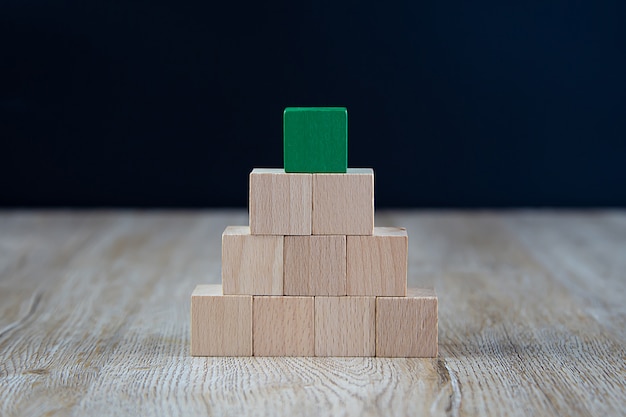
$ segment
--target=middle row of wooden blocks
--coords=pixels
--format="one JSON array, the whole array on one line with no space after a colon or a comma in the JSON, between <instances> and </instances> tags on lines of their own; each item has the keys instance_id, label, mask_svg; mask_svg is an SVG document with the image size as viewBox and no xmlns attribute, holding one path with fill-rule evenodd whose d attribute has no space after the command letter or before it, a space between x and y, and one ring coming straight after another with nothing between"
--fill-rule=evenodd
<instances>
[{"instance_id":1,"label":"middle row of wooden blocks","mask_svg":"<svg viewBox=\"0 0 626 417\"><path fill-rule=\"evenodd\" d=\"M376 227L371 236L288 236L252 235L248 226L228 226L222 236L222 277L223 293L227 295L282 295L305 296L405 296L407 283L408 237L405 228L389 227Z\"/></svg>"}]
</instances>

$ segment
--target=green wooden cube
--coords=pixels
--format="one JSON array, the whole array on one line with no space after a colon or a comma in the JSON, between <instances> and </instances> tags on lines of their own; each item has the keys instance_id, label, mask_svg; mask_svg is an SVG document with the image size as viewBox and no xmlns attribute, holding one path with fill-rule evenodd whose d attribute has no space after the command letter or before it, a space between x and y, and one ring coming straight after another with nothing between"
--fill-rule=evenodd
<instances>
[{"instance_id":1,"label":"green wooden cube","mask_svg":"<svg viewBox=\"0 0 626 417\"><path fill-rule=\"evenodd\" d=\"M283 118L284 148L284 170L289 173L346 173L347 169L347 109L342 107L305 107L301 108L285 108Z\"/></svg>"}]
</instances>

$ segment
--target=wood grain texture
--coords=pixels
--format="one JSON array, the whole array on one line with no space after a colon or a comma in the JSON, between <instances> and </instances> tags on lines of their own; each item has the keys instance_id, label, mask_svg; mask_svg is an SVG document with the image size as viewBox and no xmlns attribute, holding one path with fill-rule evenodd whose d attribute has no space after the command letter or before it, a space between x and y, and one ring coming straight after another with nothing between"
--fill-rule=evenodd
<instances>
[{"instance_id":1,"label":"wood grain texture","mask_svg":"<svg viewBox=\"0 0 626 417\"><path fill-rule=\"evenodd\" d=\"M557 212L547 211L468 212L377 212L376 225L405 225L411 234L409 287L435 287L439 298L439 355L437 359L339 358L207 358L190 356L189 296L196 284L220 283L221 234L227 225L246 223L248 215L244 210L197 212L0 212L0 415L8 417L27 415L89 416L143 415L201 416L212 415L396 416L415 415L458 416L508 416L547 415L592 416L622 415L626 406L626 255L626 211Z\"/></svg>"},{"instance_id":2,"label":"wood grain texture","mask_svg":"<svg viewBox=\"0 0 626 417\"><path fill-rule=\"evenodd\" d=\"M312 234L317 235L372 235L374 227L374 171L369 168L348 168L346 174L313 174L313 201L312 224Z\"/></svg>"},{"instance_id":3,"label":"wood grain texture","mask_svg":"<svg viewBox=\"0 0 626 417\"><path fill-rule=\"evenodd\" d=\"M312 174L287 173L282 169L274 169L254 168L249 177L249 223L252 235L311 235L312 218Z\"/></svg>"},{"instance_id":4,"label":"wood grain texture","mask_svg":"<svg viewBox=\"0 0 626 417\"><path fill-rule=\"evenodd\" d=\"M222 295L222 285L198 285L191 294L191 333L190 354L194 356L252 356L252 296L238 295Z\"/></svg>"},{"instance_id":5,"label":"wood grain texture","mask_svg":"<svg viewBox=\"0 0 626 417\"><path fill-rule=\"evenodd\" d=\"M376 355L382 357L436 357L438 352L438 317L437 312L438 300L434 290L410 288L407 292L407 297L376 297Z\"/></svg>"},{"instance_id":6,"label":"wood grain texture","mask_svg":"<svg viewBox=\"0 0 626 417\"><path fill-rule=\"evenodd\" d=\"M406 229L397 227L375 227L373 236L347 236L347 295L385 296L405 296L407 287L408 249L408 237Z\"/></svg>"},{"instance_id":7,"label":"wood grain texture","mask_svg":"<svg viewBox=\"0 0 626 417\"><path fill-rule=\"evenodd\" d=\"M253 309L254 313L253 335L255 356L314 356L314 297L269 296L254 297Z\"/></svg>"},{"instance_id":8,"label":"wood grain texture","mask_svg":"<svg viewBox=\"0 0 626 417\"><path fill-rule=\"evenodd\" d=\"M326 295L341 296L346 294L346 236L286 236L284 244L284 291L286 295L301 295L305 296Z\"/></svg>"},{"instance_id":9,"label":"wood grain texture","mask_svg":"<svg viewBox=\"0 0 626 417\"><path fill-rule=\"evenodd\" d=\"M363 297L347 296L345 297L315 297L315 356L322 356L355 357L362 356L375 356L375 297Z\"/></svg>"},{"instance_id":10,"label":"wood grain texture","mask_svg":"<svg viewBox=\"0 0 626 417\"><path fill-rule=\"evenodd\" d=\"M228 226L222 234L222 282L224 295L283 295L283 263L284 241L283 236L274 236L252 235L248 226Z\"/></svg>"}]
</instances>

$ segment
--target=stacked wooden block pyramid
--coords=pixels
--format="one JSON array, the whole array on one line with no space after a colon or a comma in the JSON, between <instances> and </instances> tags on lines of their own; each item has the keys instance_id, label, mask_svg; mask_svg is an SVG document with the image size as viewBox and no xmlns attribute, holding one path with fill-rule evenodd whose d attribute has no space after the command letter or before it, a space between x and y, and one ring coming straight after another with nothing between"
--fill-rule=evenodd
<instances>
[{"instance_id":1,"label":"stacked wooden block pyramid","mask_svg":"<svg viewBox=\"0 0 626 417\"><path fill-rule=\"evenodd\" d=\"M228 226L222 236L222 285L198 285L191 296L191 355L198 356L343 356L432 357L437 356L437 298L433 290L407 289L408 237L406 229L393 227L374 227L374 173L372 169L347 168L347 112L345 108L287 108L284 113L284 169L255 169L250 173L249 192L249 226Z\"/></svg>"}]
</instances>

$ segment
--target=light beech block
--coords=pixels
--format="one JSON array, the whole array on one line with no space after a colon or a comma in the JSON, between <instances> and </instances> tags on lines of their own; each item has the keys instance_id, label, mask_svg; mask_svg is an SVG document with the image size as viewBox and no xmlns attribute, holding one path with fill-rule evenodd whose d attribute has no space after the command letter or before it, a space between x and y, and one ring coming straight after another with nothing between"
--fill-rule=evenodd
<instances>
[{"instance_id":1,"label":"light beech block","mask_svg":"<svg viewBox=\"0 0 626 417\"><path fill-rule=\"evenodd\" d=\"M383 357L436 357L438 353L438 300L434 290L422 289L409 289L406 297L376 297L376 356Z\"/></svg>"},{"instance_id":2,"label":"light beech block","mask_svg":"<svg viewBox=\"0 0 626 417\"><path fill-rule=\"evenodd\" d=\"M222 234L222 282L224 294L231 295L245 294L250 295L283 295L283 236L257 235L251 235L249 226L228 226Z\"/></svg>"},{"instance_id":3,"label":"light beech block","mask_svg":"<svg viewBox=\"0 0 626 417\"><path fill-rule=\"evenodd\" d=\"M346 236L286 236L284 243L284 294L289 295L306 295L310 296L325 295L341 296L346 294Z\"/></svg>"},{"instance_id":4,"label":"light beech block","mask_svg":"<svg viewBox=\"0 0 626 417\"><path fill-rule=\"evenodd\" d=\"M373 236L347 236L347 295L388 296L406 296L408 260L408 235L405 228L389 227L375 227Z\"/></svg>"},{"instance_id":5,"label":"light beech block","mask_svg":"<svg viewBox=\"0 0 626 417\"><path fill-rule=\"evenodd\" d=\"M311 235L312 194L312 174L285 173L284 169L270 169L254 168L249 177L249 221L251 233L255 235Z\"/></svg>"},{"instance_id":6,"label":"light beech block","mask_svg":"<svg viewBox=\"0 0 626 417\"><path fill-rule=\"evenodd\" d=\"M253 303L253 346L254 356L313 356L315 335L314 328L314 297L294 297L284 296L280 297L270 296L255 296Z\"/></svg>"},{"instance_id":7,"label":"light beech block","mask_svg":"<svg viewBox=\"0 0 626 417\"><path fill-rule=\"evenodd\" d=\"M348 297L315 297L315 356L375 356L375 297Z\"/></svg>"},{"instance_id":8,"label":"light beech block","mask_svg":"<svg viewBox=\"0 0 626 417\"><path fill-rule=\"evenodd\" d=\"M252 328L252 296L240 295L235 296L223 295L221 285L198 285L191 294L191 343L190 352L192 356L252 356L253 351Z\"/></svg>"},{"instance_id":9,"label":"light beech block","mask_svg":"<svg viewBox=\"0 0 626 417\"><path fill-rule=\"evenodd\" d=\"M374 227L374 173L372 169L366 168L348 168L347 173L343 174L313 174L313 197L312 234L317 235L372 235Z\"/></svg>"}]
</instances>

